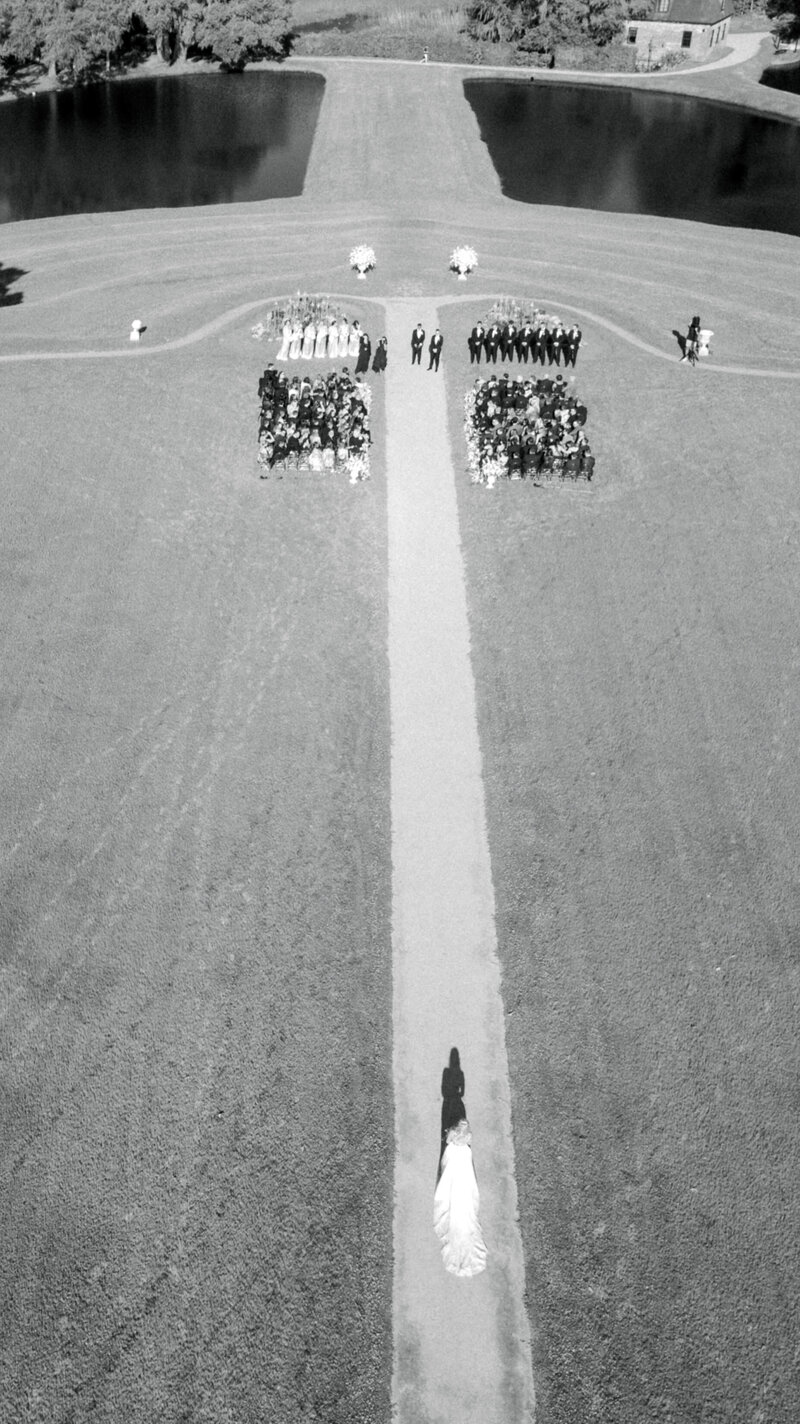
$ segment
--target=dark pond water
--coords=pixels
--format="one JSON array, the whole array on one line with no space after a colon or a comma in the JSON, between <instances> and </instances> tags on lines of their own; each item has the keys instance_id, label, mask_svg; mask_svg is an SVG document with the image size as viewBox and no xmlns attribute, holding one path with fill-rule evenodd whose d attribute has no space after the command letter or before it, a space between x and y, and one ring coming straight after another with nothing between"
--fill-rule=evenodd
<instances>
[{"instance_id":1,"label":"dark pond water","mask_svg":"<svg viewBox=\"0 0 800 1424\"><path fill-rule=\"evenodd\" d=\"M762 74L759 82L763 85L786 92L800 94L800 59L797 63L781 66L770 66Z\"/></svg>"},{"instance_id":2,"label":"dark pond water","mask_svg":"<svg viewBox=\"0 0 800 1424\"><path fill-rule=\"evenodd\" d=\"M236 75L178 76L107 83L0 104L0 222L66 214L142 208L191 206L292 196L301 193L324 86L321 75L257 71Z\"/></svg>"},{"instance_id":3,"label":"dark pond water","mask_svg":"<svg viewBox=\"0 0 800 1424\"><path fill-rule=\"evenodd\" d=\"M800 126L706 100L628 89L529 81L466 80L464 87L505 193L523 202L667 216L716 224L774 230L800 235Z\"/></svg>"}]
</instances>

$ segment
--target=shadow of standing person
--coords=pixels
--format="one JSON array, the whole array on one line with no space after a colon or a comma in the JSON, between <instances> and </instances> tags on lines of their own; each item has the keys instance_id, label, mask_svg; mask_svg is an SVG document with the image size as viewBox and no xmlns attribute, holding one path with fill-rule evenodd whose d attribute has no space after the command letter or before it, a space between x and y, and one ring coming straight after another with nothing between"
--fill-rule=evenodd
<instances>
[{"instance_id":1,"label":"shadow of standing person","mask_svg":"<svg viewBox=\"0 0 800 1424\"><path fill-rule=\"evenodd\" d=\"M466 1118L466 1110L464 1102L465 1078L460 1063L459 1050L454 1046L450 1051L449 1064L443 1070L441 1086L442 1103L441 1118L441 1135L439 1161L437 1171L437 1180L441 1170L442 1157L445 1149L448 1130Z\"/></svg>"},{"instance_id":2,"label":"shadow of standing person","mask_svg":"<svg viewBox=\"0 0 800 1424\"><path fill-rule=\"evenodd\" d=\"M0 306L9 306L22 304L23 298L23 292L9 293L8 288L28 273L24 270L6 266L0 261Z\"/></svg>"}]
</instances>

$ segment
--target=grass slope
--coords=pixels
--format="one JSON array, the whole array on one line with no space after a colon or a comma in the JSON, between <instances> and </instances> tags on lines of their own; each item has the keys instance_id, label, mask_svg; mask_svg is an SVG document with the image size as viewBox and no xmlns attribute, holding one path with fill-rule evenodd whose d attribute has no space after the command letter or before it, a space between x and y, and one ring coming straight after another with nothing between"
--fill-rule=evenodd
<instances>
[{"instance_id":1,"label":"grass slope","mask_svg":"<svg viewBox=\"0 0 800 1424\"><path fill-rule=\"evenodd\" d=\"M4 402L3 982L11 1010L3 1029L2 1420L259 1421L266 1417L371 1421L388 1413L392 1153L388 901L388 735L385 673L385 517L382 481L352 491L342 480L255 479L256 379L267 354L243 323L221 343L150 361L8 368Z\"/></svg>"},{"instance_id":2,"label":"grass slope","mask_svg":"<svg viewBox=\"0 0 800 1424\"><path fill-rule=\"evenodd\" d=\"M506 1008L518 1175L540 1420L547 1424L750 1419L790 1422L796 1397L798 1229L796 1106L798 980L796 959L798 780L790 732L798 706L792 674L798 589L794 457L779 435L797 412L796 390L771 391L772 424L741 415L762 408L752 382L693 372L675 362L656 383L635 354L596 331L575 372L599 460L596 487L541 490L515 483L489 492L461 480L459 488ZM453 443L461 449L457 398L476 373L467 365L464 336L472 313L444 310Z\"/></svg>"},{"instance_id":3,"label":"grass slope","mask_svg":"<svg viewBox=\"0 0 800 1424\"><path fill-rule=\"evenodd\" d=\"M385 510L379 399L375 475L369 486L255 480L256 381L268 353L247 334L270 293L360 290L344 265L353 240L377 247L369 295L461 293L445 262L456 240L476 242L481 287L586 311L578 379L590 405L599 480L591 492L459 489L505 987L522 1225L542 1424L738 1419L793 1424L797 1285L796 814L796 384L678 367L669 330L700 310L721 364L800 368L796 239L653 220L522 207L501 198L455 75L421 66L331 65L305 198L273 204L19 224L4 230L4 265L20 271L21 304L3 309L0 353L119 349L135 314L148 321L145 349L167 340L188 344L140 360L3 364L2 593L3 1112L2 1421L387 1420L391 1364L391 1132ZM454 450L458 450L470 307L442 310ZM375 308L349 306L377 332Z\"/></svg>"}]
</instances>

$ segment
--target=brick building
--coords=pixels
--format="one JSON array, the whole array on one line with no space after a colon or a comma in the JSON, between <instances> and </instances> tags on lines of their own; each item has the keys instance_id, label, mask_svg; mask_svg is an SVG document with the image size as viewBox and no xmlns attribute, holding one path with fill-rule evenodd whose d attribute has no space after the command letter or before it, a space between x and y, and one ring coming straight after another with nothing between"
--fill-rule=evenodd
<instances>
[{"instance_id":1,"label":"brick building","mask_svg":"<svg viewBox=\"0 0 800 1424\"><path fill-rule=\"evenodd\" d=\"M722 42L728 32L733 14L733 0L650 0L645 18L628 21L626 27L626 42L636 47L638 58L645 64L656 64L667 52L679 53L693 59L705 59L713 48Z\"/></svg>"}]
</instances>

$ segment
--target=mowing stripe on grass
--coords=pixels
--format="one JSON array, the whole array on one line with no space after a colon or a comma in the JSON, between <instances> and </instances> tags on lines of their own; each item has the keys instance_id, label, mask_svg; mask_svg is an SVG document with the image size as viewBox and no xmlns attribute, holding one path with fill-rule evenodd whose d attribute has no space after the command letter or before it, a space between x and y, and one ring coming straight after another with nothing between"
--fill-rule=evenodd
<instances>
[{"instance_id":1,"label":"mowing stripe on grass","mask_svg":"<svg viewBox=\"0 0 800 1424\"><path fill-rule=\"evenodd\" d=\"M436 324L436 308L418 301L388 303L387 456L389 547L389 645L392 737L391 768L393 892L394 1045L396 1160L394 1231L394 1401L400 1423L521 1424L534 1418L528 1323L524 1306L524 1266L518 1223L507 1061L494 918L494 904L453 469L447 434L444 375L427 372L427 342L422 368L410 366L410 330L419 318L430 336ZM480 1218L489 1254L487 1271L468 1280L446 1274L431 1219L439 1154L442 1074L453 1046L458 1046L466 1079L465 1103L473 1134L473 1152L481 1195Z\"/></svg>"}]
</instances>

